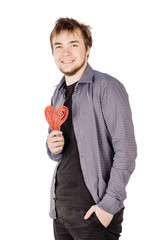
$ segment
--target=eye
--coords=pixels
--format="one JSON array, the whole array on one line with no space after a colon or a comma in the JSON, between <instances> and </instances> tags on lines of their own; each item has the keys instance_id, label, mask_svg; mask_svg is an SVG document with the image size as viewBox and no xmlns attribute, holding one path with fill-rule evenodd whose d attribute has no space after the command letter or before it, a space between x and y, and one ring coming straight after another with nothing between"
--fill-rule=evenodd
<instances>
[{"instance_id":1,"label":"eye","mask_svg":"<svg viewBox=\"0 0 160 240\"><path fill-rule=\"evenodd\" d=\"M77 44L73 44L72 47L78 47L78 45Z\"/></svg>"},{"instance_id":2,"label":"eye","mask_svg":"<svg viewBox=\"0 0 160 240\"><path fill-rule=\"evenodd\" d=\"M59 45L55 46L55 49L60 49L61 47L62 46Z\"/></svg>"}]
</instances>

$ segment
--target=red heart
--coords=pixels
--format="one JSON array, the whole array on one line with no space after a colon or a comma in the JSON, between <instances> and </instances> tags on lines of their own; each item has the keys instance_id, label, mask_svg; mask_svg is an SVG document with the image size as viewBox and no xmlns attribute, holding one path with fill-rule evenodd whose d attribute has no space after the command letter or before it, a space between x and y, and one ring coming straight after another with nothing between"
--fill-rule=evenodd
<instances>
[{"instance_id":1,"label":"red heart","mask_svg":"<svg viewBox=\"0 0 160 240\"><path fill-rule=\"evenodd\" d=\"M68 116L69 112L68 108L66 106L62 106L57 109L57 110L52 106L47 106L45 109L45 115L46 119L49 124L50 127L54 130L58 130L63 123L64 123Z\"/></svg>"}]
</instances>

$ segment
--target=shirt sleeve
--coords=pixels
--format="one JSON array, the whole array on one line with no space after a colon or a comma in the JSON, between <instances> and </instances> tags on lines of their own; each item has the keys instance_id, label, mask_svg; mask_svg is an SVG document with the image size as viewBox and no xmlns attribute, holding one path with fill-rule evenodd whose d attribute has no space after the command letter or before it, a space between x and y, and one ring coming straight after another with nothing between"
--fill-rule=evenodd
<instances>
[{"instance_id":1,"label":"shirt sleeve","mask_svg":"<svg viewBox=\"0 0 160 240\"><path fill-rule=\"evenodd\" d=\"M128 95L124 87L118 80L114 82L109 82L108 86L104 89L102 103L102 111L105 121L107 127L111 138L114 154L113 161L111 169L109 182L104 196L98 205L100 207L106 211L114 215L117 211L120 201L124 201L126 198L126 186L128 182L131 175L135 168L135 161L137 154L137 148L134 133L134 128L132 120L132 116L130 107L129 102Z\"/></svg>"}]
</instances>

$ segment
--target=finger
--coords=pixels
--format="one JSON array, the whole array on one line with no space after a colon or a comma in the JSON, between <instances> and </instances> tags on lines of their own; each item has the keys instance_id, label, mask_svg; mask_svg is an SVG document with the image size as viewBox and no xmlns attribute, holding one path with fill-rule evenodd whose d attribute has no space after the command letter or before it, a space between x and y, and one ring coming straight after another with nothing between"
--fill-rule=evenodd
<instances>
[{"instance_id":1,"label":"finger","mask_svg":"<svg viewBox=\"0 0 160 240\"><path fill-rule=\"evenodd\" d=\"M63 149L63 145L58 146L54 146L52 145L50 146L49 147L50 151L54 153L56 153Z\"/></svg>"},{"instance_id":2,"label":"finger","mask_svg":"<svg viewBox=\"0 0 160 240\"><path fill-rule=\"evenodd\" d=\"M53 148L62 147L64 145L63 142L55 142L51 144Z\"/></svg>"},{"instance_id":3,"label":"finger","mask_svg":"<svg viewBox=\"0 0 160 240\"><path fill-rule=\"evenodd\" d=\"M95 211L95 205L93 205L86 213L84 217L84 219L88 219Z\"/></svg>"},{"instance_id":4,"label":"finger","mask_svg":"<svg viewBox=\"0 0 160 240\"><path fill-rule=\"evenodd\" d=\"M56 137L58 136L54 137L51 138L51 142L63 142L63 137Z\"/></svg>"},{"instance_id":5,"label":"finger","mask_svg":"<svg viewBox=\"0 0 160 240\"><path fill-rule=\"evenodd\" d=\"M63 148L62 147L58 147L58 149L57 147L55 151L54 149L54 153L57 154L61 152Z\"/></svg>"},{"instance_id":6,"label":"finger","mask_svg":"<svg viewBox=\"0 0 160 240\"><path fill-rule=\"evenodd\" d=\"M62 135L63 132L58 130L54 130L48 135L53 136Z\"/></svg>"},{"instance_id":7,"label":"finger","mask_svg":"<svg viewBox=\"0 0 160 240\"><path fill-rule=\"evenodd\" d=\"M57 137L59 136L48 136L48 138L47 143L50 144L48 143L62 142L64 143L64 137L62 136Z\"/></svg>"}]
</instances>

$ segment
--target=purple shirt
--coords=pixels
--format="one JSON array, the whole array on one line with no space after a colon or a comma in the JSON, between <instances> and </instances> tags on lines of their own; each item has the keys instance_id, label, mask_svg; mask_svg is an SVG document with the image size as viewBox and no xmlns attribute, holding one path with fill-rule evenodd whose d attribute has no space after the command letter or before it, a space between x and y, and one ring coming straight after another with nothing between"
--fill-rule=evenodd
<instances>
[{"instance_id":1,"label":"purple shirt","mask_svg":"<svg viewBox=\"0 0 160 240\"><path fill-rule=\"evenodd\" d=\"M88 65L84 73L81 78L77 83L72 98L72 116L75 135L77 142L80 159L80 162L85 183L97 205L106 211L114 215L117 212L124 207L124 201L126 198L126 186L135 167L135 160L137 155L137 151L134 133L131 111L129 104L128 95L123 85L116 79L107 74L95 71ZM47 147L48 153L51 159L58 162L57 166L54 173L51 188L51 194L50 217L56 219L55 200L55 189L56 173L59 162L61 160L63 152L60 154L52 154ZM51 101L51 103L56 109L64 104L65 98L65 88L64 86L65 78L64 76L57 86ZM52 131L49 127L49 133Z\"/></svg>"}]
</instances>

